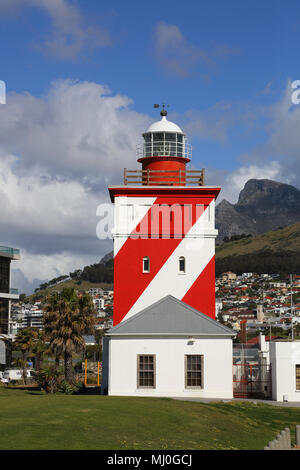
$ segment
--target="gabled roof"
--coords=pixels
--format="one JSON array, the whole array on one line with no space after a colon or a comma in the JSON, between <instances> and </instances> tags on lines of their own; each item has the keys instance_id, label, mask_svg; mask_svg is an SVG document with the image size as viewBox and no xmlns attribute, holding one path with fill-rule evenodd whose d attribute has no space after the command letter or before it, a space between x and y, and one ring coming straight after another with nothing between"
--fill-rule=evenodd
<instances>
[{"instance_id":1,"label":"gabled roof","mask_svg":"<svg viewBox=\"0 0 300 470\"><path fill-rule=\"evenodd\" d=\"M181 301L170 295L168 295L140 312L107 331L107 335L111 336L118 335L168 335L211 336L233 336L237 335L233 331Z\"/></svg>"}]
</instances>

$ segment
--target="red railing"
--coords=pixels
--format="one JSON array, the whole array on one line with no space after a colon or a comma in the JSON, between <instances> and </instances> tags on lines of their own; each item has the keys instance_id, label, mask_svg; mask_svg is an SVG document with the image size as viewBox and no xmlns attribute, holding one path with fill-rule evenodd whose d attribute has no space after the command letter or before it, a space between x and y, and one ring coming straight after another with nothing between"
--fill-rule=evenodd
<instances>
[{"instance_id":1,"label":"red railing","mask_svg":"<svg viewBox=\"0 0 300 470\"><path fill-rule=\"evenodd\" d=\"M204 168L201 170L136 170L129 170L125 168L124 171L124 185L131 185L129 184L142 185L191 185L204 186L204 180L205 172Z\"/></svg>"}]
</instances>

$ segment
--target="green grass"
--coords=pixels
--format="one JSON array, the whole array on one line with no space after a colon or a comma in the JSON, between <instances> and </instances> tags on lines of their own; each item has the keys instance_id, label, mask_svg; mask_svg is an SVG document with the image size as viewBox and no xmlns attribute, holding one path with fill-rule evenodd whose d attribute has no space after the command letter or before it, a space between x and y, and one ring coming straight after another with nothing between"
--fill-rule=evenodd
<instances>
[{"instance_id":1,"label":"green grass","mask_svg":"<svg viewBox=\"0 0 300 470\"><path fill-rule=\"evenodd\" d=\"M205 449L209 450L228 449L261 449L283 429L289 425L293 437L296 424L300 424L300 408L279 407L261 403L237 402L226 403L220 402L206 404L161 398L144 398L79 395L69 396L56 394L52 396L39 392L8 389L0 386L0 450L7 450L98 450L149 449L154 450Z\"/></svg>"}]
</instances>

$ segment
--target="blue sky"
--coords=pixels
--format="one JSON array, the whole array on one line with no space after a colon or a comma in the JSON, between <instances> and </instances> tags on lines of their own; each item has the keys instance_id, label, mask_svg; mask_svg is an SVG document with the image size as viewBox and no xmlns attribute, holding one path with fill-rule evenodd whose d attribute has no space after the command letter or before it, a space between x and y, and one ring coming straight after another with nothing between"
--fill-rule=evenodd
<instances>
[{"instance_id":1,"label":"blue sky","mask_svg":"<svg viewBox=\"0 0 300 470\"><path fill-rule=\"evenodd\" d=\"M110 249L110 244L95 240L95 208L98 202L107 202L107 184L119 184L123 167L136 167L134 149L141 133L158 115L152 104L164 102L169 104L169 117L185 129L193 146L193 166L206 167L209 184L222 184L222 197L236 203L239 192L249 177L268 178L300 186L298 149L299 145L300 105L291 104L291 82L300 78L298 54L300 5L297 1L225 1L220 0L179 2L167 0L148 3L134 0L104 2L96 0L0 0L0 50L1 58L0 79L6 82L8 103L0 106L0 183L0 201L7 210L7 223L0 234L1 242L18 245L25 255L15 279L25 287L96 261ZM49 197L53 190L61 196L62 211L57 210L58 202ZM84 231L80 223L83 213L87 219ZM28 211L27 226L21 216ZM67 197L74 192L71 203ZM47 213L46 221L40 215Z\"/></svg>"}]
</instances>

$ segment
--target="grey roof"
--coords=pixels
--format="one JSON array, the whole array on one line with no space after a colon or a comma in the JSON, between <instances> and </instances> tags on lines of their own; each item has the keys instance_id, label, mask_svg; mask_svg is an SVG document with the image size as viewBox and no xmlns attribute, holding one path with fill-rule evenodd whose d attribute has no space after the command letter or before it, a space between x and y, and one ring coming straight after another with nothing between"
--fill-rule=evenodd
<instances>
[{"instance_id":1,"label":"grey roof","mask_svg":"<svg viewBox=\"0 0 300 470\"><path fill-rule=\"evenodd\" d=\"M160 300L112 328L107 331L107 335L111 336L116 335L189 335L194 336L203 335L208 336L212 335L221 336L236 336L233 331L181 301L170 295L169 295Z\"/></svg>"}]
</instances>

